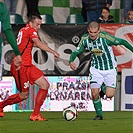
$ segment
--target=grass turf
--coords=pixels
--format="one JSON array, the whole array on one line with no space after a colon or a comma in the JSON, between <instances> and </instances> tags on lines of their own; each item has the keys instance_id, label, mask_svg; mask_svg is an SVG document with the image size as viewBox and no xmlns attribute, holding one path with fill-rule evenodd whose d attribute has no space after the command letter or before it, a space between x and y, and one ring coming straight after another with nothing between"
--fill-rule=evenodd
<instances>
[{"instance_id":1,"label":"grass turf","mask_svg":"<svg viewBox=\"0 0 133 133\"><path fill-rule=\"evenodd\" d=\"M67 121L63 118L62 113L63 112L42 112L41 114L45 115L46 118L48 118L48 121L42 121L40 122L36 121L34 122L29 120L29 115L30 117L31 112L5 112L5 114L4 118L0 118L0 133L133 133L133 115L131 111L125 112L115 111L113 112L104 112L104 120L96 121L95 121L91 119L95 116L95 112L79 112L78 115L77 119L73 121Z\"/></svg>"}]
</instances>

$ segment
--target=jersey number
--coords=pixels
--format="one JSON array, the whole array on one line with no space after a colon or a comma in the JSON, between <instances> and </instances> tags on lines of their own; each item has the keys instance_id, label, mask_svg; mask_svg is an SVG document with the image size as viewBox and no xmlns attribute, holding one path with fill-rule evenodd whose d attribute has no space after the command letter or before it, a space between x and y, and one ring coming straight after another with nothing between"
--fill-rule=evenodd
<instances>
[{"instance_id":1,"label":"jersey number","mask_svg":"<svg viewBox=\"0 0 133 133\"><path fill-rule=\"evenodd\" d=\"M17 44L19 45L21 43L22 39L23 32L21 30L18 34L17 39Z\"/></svg>"}]
</instances>

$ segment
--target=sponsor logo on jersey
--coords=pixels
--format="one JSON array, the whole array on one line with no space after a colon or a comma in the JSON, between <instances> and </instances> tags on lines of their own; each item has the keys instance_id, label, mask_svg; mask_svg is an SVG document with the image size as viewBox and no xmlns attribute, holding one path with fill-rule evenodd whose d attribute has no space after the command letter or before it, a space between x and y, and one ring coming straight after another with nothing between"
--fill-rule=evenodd
<instances>
[{"instance_id":1,"label":"sponsor logo on jersey","mask_svg":"<svg viewBox=\"0 0 133 133\"><path fill-rule=\"evenodd\" d=\"M94 55L99 56L101 56L103 54L103 50L98 49L94 48L96 49L92 49L91 51Z\"/></svg>"}]
</instances>

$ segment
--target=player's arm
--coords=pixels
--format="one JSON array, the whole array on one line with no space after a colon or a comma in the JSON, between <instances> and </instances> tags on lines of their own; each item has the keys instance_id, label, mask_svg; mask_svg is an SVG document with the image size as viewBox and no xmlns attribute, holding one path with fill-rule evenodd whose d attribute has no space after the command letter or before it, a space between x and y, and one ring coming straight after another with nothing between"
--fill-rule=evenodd
<instances>
[{"instance_id":1,"label":"player's arm","mask_svg":"<svg viewBox=\"0 0 133 133\"><path fill-rule=\"evenodd\" d=\"M13 49L14 52L16 56L14 59L14 66L15 64L17 71L20 67L20 65L22 61L19 49L18 48L16 40L14 35L10 24L10 20L7 8L6 8L5 4L3 4L1 10L2 10L1 13L1 17L2 27L2 31L5 35L7 40Z\"/></svg>"},{"instance_id":2,"label":"player's arm","mask_svg":"<svg viewBox=\"0 0 133 133\"><path fill-rule=\"evenodd\" d=\"M82 44L82 42L81 40L78 46L75 51L71 53L69 61L70 68L74 70L78 69L77 68L76 63L75 65L74 61L77 56L78 55L82 53L86 47L86 46Z\"/></svg>"},{"instance_id":3,"label":"player's arm","mask_svg":"<svg viewBox=\"0 0 133 133\"><path fill-rule=\"evenodd\" d=\"M115 37L107 33L106 32L106 37L108 45L113 45L117 46L118 45L122 45L129 49L129 50L133 52L133 47L131 44L130 46L130 42L129 44L126 40L119 38Z\"/></svg>"},{"instance_id":4,"label":"player's arm","mask_svg":"<svg viewBox=\"0 0 133 133\"><path fill-rule=\"evenodd\" d=\"M123 39L117 38L115 40L115 44L120 45L122 45L129 49L129 50L133 52L133 46L131 44L130 46L130 42L129 44L126 40Z\"/></svg>"},{"instance_id":5,"label":"player's arm","mask_svg":"<svg viewBox=\"0 0 133 133\"><path fill-rule=\"evenodd\" d=\"M20 55L20 53L18 49L17 43L13 32L10 24L10 20L7 8L6 8L5 4L1 5L4 7L0 10L3 10L0 12L2 13L1 16L2 21L1 19L2 25L2 31L5 35L7 39L7 40L13 49L13 50L15 54L16 55Z\"/></svg>"},{"instance_id":6,"label":"player's arm","mask_svg":"<svg viewBox=\"0 0 133 133\"><path fill-rule=\"evenodd\" d=\"M48 45L40 41L39 38L34 38L32 39L35 45L36 46L42 50L45 51L49 52L53 54L55 58L58 58L60 56L57 52L53 50L49 47L48 46Z\"/></svg>"},{"instance_id":7,"label":"player's arm","mask_svg":"<svg viewBox=\"0 0 133 133\"><path fill-rule=\"evenodd\" d=\"M132 53L133 51L133 46L131 44L130 46L130 42L129 44L126 40L120 38L114 37L114 41L110 42L111 45L116 45L114 46L121 45L122 45L129 49Z\"/></svg>"},{"instance_id":8,"label":"player's arm","mask_svg":"<svg viewBox=\"0 0 133 133\"><path fill-rule=\"evenodd\" d=\"M22 61L20 51L19 51L15 37L12 31L13 30L8 29L10 30L5 30L4 33L7 39L7 40L13 49L14 52L16 56L14 59L14 64L16 68L16 70L19 70L20 69L20 65Z\"/></svg>"},{"instance_id":9,"label":"player's arm","mask_svg":"<svg viewBox=\"0 0 133 133\"><path fill-rule=\"evenodd\" d=\"M2 32L5 34L7 40L13 49L13 50L16 56L17 55L21 55L19 50L17 44L13 31L10 29L6 30Z\"/></svg>"},{"instance_id":10,"label":"player's arm","mask_svg":"<svg viewBox=\"0 0 133 133\"><path fill-rule=\"evenodd\" d=\"M112 0L107 0L106 4L106 8L107 6L109 9L112 4Z\"/></svg>"}]
</instances>

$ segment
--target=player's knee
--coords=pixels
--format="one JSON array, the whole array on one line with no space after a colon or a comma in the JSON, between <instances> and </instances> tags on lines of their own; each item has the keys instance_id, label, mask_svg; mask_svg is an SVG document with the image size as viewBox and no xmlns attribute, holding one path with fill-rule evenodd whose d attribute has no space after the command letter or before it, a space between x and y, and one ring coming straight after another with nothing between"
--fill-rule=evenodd
<instances>
[{"instance_id":1,"label":"player's knee","mask_svg":"<svg viewBox=\"0 0 133 133\"><path fill-rule=\"evenodd\" d=\"M50 85L47 81L46 83L42 84L41 88L47 90L49 89Z\"/></svg>"},{"instance_id":2,"label":"player's knee","mask_svg":"<svg viewBox=\"0 0 133 133\"><path fill-rule=\"evenodd\" d=\"M92 92L92 98L93 100L97 100L99 96L99 94L95 92Z\"/></svg>"},{"instance_id":3,"label":"player's knee","mask_svg":"<svg viewBox=\"0 0 133 133\"><path fill-rule=\"evenodd\" d=\"M106 94L107 99L108 98L111 98L115 95L113 94Z\"/></svg>"},{"instance_id":4,"label":"player's knee","mask_svg":"<svg viewBox=\"0 0 133 133\"><path fill-rule=\"evenodd\" d=\"M24 100L28 98L28 96L27 94L24 98Z\"/></svg>"},{"instance_id":5,"label":"player's knee","mask_svg":"<svg viewBox=\"0 0 133 133\"><path fill-rule=\"evenodd\" d=\"M46 85L46 90L48 90L50 86L50 84L48 82Z\"/></svg>"},{"instance_id":6,"label":"player's knee","mask_svg":"<svg viewBox=\"0 0 133 133\"><path fill-rule=\"evenodd\" d=\"M29 94L29 92L21 92L20 95L20 97L24 100L28 98Z\"/></svg>"},{"instance_id":7,"label":"player's knee","mask_svg":"<svg viewBox=\"0 0 133 133\"><path fill-rule=\"evenodd\" d=\"M106 92L106 97L108 98L112 98L113 97L115 93L115 89L110 88L108 89L107 87Z\"/></svg>"}]
</instances>

